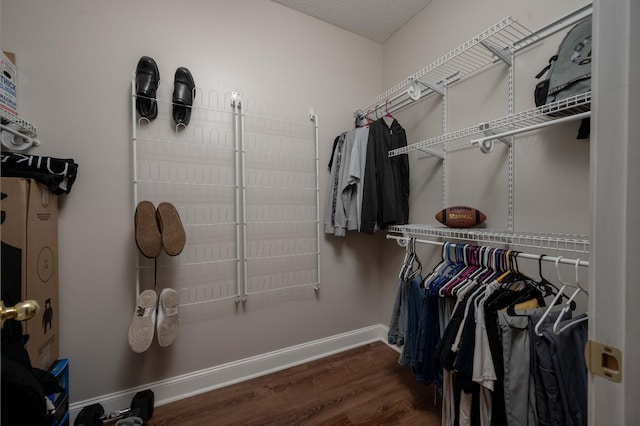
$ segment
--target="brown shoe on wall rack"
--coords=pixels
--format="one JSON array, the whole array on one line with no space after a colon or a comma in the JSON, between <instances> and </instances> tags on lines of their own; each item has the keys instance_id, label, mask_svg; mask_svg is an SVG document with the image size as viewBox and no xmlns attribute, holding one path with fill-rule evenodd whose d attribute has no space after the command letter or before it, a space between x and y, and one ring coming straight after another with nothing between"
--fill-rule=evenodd
<instances>
[{"instance_id":1,"label":"brown shoe on wall rack","mask_svg":"<svg viewBox=\"0 0 640 426\"><path fill-rule=\"evenodd\" d=\"M155 206L149 201L141 201L136 208L134 219L135 233L135 239L138 248L143 255L149 258L154 258L160 255L162 248L162 239L158 225Z\"/></svg>"},{"instance_id":2,"label":"brown shoe on wall rack","mask_svg":"<svg viewBox=\"0 0 640 426\"><path fill-rule=\"evenodd\" d=\"M156 209L157 221L160 231L163 246L168 255L173 256L179 255L182 251L186 242L186 234L179 215L175 207L171 203L165 202L161 202Z\"/></svg>"}]
</instances>

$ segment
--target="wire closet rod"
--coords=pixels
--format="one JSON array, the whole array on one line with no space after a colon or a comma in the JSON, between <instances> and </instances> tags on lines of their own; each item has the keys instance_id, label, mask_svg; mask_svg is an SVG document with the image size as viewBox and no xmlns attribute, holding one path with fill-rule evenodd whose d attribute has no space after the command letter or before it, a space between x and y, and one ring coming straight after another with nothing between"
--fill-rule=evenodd
<instances>
[{"instance_id":1,"label":"wire closet rod","mask_svg":"<svg viewBox=\"0 0 640 426\"><path fill-rule=\"evenodd\" d=\"M542 128L566 122L587 118L591 116L591 111L584 112L573 115L555 119L550 121L543 122L525 127L508 131L471 140L471 145L481 144L489 140L497 139Z\"/></svg>"},{"instance_id":2,"label":"wire closet rod","mask_svg":"<svg viewBox=\"0 0 640 426\"><path fill-rule=\"evenodd\" d=\"M37 139L33 137L27 135L7 125L1 124L0 123L0 128L4 131L6 131L14 135L24 139L27 143L32 143L34 147L35 146L40 146L41 142Z\"/></svg>"},{"instance_id":3,"label":"wire closet rod","mask_svg":"<svg viewBox=\"0 0 640 426\"><path fill-rule=\"evenodd\" d=\"M558 261L560 263L572 265L576 266L576 262L580 266L589 267L589 262L581 260L564 258L560 256L556 257L545 255L538 255L520 252L515 255L520 258L536 260L542 260L550 262L554 262ZM398 236L386 234L386 238L396 240L399 245L405 247L412 238L410 237ZM442 246L446 243L439 241L417 239L413 238L416 243L428 244L438 246ZM460 246L460 244L451 243L451 247L454 248Z\"/></svg>"}]
</instances>

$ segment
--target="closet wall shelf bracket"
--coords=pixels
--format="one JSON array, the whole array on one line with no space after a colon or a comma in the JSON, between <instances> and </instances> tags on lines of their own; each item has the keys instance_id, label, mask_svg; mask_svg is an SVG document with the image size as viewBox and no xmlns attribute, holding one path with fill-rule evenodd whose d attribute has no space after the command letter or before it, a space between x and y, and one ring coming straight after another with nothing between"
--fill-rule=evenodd
<instances>
[{"instance_id":1,"label":"closet wall shelf bracket","mask_svg":"<svg viewBox=\"0 0 640 426\"><path fill-rule=\"evenodd\" d=\"M418 79L412 81L410 86L407 90L409 95L412 99L417 100L420 98L420 93L418 90L418 96L416 97L412 96L411 90L416 90L418 83L424 86L434 92L440 94L438 95L445 96L445 91L444 80L436 83L432 83ZM453 81L453 76L451 78Z\"/></svg>"},{"instance_id":2,"label":"closet wall shelf bracket","mask_svg":"<svg viewBox=\"0 0 640 426\"><path fill-rule=\"evenodd\" d=\"M428 148L422 148L421 151L427 154L438 158L444 161L445 159L446 154L444 150L439 150Z\"/></svg>"},{"instance_id":3,"label":"closet wall shelf bracket","mask_svg":"<svg viewBox=\"0 0 640 426\"><path fill-rule=\"evenodd\" d=\"M492 43L488 41L482 41L481 44L483 46L488 50L492 52L497 58L509 66L512 66L511 52L505 48L500 48Z\"/></svg>"}]
</instances>

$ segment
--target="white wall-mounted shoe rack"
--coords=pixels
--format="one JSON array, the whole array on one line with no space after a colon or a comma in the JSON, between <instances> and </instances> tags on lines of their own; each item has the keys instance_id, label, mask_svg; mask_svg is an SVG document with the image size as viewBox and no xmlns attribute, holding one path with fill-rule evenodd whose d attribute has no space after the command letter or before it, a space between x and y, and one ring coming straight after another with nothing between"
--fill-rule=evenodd
<instances>
[{"instance_id":1,"label":"white wall-mounted shoe rack","mask_svg":"<svg viewBox=\"0 0 640 426\"><path fill-rule=\"evenodd\" d=\"M220 94L197 88L189 124L176 126L171 119L171 88L160 85L158 92L158 117L152 121L137 116L135 106L136 95L135 75L132 84L132 134L134 207L142 200L152 201L155 205L164 201L174 204L180 215L187 237L185 248L179 256L171 257L163 252L156 260L137 255L136 291L157 286L158 291L167 286L180 291L180 306L196 305L226 300L245 303L251 295L303 287L320 288L318 122L314 113L310 110L308 122L298 122L252 114L250 105L247 109L239 93Z\"/></svg>"}]
</instances>

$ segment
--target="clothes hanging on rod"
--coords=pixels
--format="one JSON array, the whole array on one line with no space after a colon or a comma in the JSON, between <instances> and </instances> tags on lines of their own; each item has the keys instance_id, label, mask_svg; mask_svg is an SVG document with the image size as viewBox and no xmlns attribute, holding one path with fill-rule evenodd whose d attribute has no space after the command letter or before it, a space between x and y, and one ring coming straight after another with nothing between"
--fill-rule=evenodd
<instances>
[{"instance_id":1,"label":"clothes hanging on rod","mask_svg":"<svg viewBox=\"0 0 640 426\"><path fill-rule=\"evenodd\" d=\"M390 225L399 225L408 223L409 209L408 201L409 193L409 164L407 155L389 158L387 151L407 145L406 133L397 120L389 117L383 117L366 126L352 129L339 135L335 140L331 158L329 188L325 209L325 232L339 236L344 236L348 230L371 234Z\"/></svg>"},{"instance_id":2,"label":"clothes hanging on rod","mask_svg":"<svg viewBox=\"0 0 640 426\"><path fill-rule=\"evenodd\" d=\"M382 117L369 125L369 142L367 148L366 166L364 180L361 225L360 231L371 235L377 227L383 229L390 225L408 224L409 212L409 161L408 156L404 155L389 158L388 151L407 146L407 137L404 129L395 118L389 126Z\"/></svg>"},{"instance_id":3,"label":"clothes hanging on rod","mask_svg":"<svg viewBox=\"0 0 640 426\"><path fill-rule=\"evenodd\" d=\"M345 236L347 231L358 231L371 234L390 225L402 225L408 223L409 217L409 159L406 155L389 158L389 150L408 145L405 131L395 118L386 115L367 126L355 128L341 134L335 139L330 164L329 190L325 206L325 233L333 234L337 236Z\"/></svg>"},{"instance_id":4,"label":"clothes hanging on rod","mask_svg":"<svg viewBox=\"0 0 640 426\"><path fill-rule=\"evenodd\" d=\"M586 369L583 353L586 342L586 315L562 321L560 327L568 325L559 335L554 332L554 323L559 314L557 310L546 316L538 337L534 329L546 309L547 300L558 289L541 275L539 280L524 276L517 268L518 253L501 249L444 243L441 262L420 283L401 281L397 298L401 303L398 310L394 304L394 315L407 315L393 320L392 325L405 323L404 345L399 362L408 365L418 381L426 384L435 383L443 387L443 425L528 425L547 424L586 425ZM393 339L395 330L390 327L389 344L402 345ZM553 298L552 303L568 299L564 293L559 299ZM401 310L403 301L408 309ZM416 305L422 306L416 315ZM581 262L575 261L576 271Z\"/></svg>"},{"instance_id":5,"label":"clothes hanging on rod","mask_svg":"<svg viewBox=\"0 0 640 426\"><path fill-rule=\"evenodd\" d=\"M358 188L361 188L361 178L360 163L367 159L361 157L362 143L367 141L368 135L368 128L358 128L343 133L336 139L331 170L329 192L325 212L325 232L340 236L345 236L347 230L358 230L360 221L358 199L362 200L358 194Z\"/></svg>"}]
</instances>

